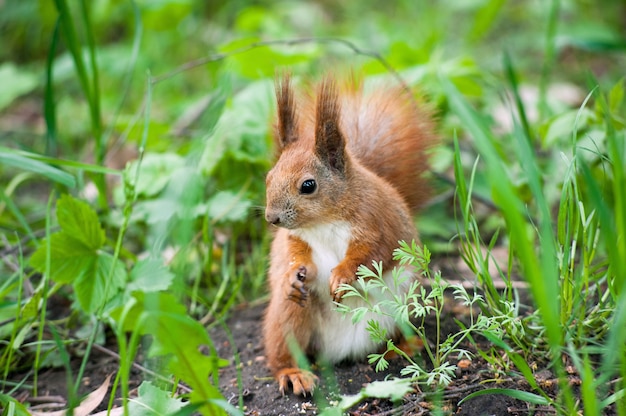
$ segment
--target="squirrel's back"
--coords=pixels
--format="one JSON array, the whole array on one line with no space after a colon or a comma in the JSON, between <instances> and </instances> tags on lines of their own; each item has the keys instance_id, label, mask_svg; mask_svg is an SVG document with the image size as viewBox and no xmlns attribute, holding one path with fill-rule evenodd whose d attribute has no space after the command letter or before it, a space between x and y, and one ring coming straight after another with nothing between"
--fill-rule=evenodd
<instances>
[{"instance_id":1,"label":"squirrel's back","mask_svg":"<svg viewBox=\"0 0 626 416\"><path fill-rule=\"evenodd\" d=\"M339 87L339 99L340 127L346 138L348 149L364 166L393 185L402 196L413 211L425 203L429 189L425 175L429 167L427 151L436 143L435 127L431 111L419 105L409 92L401 87L379 87L367 90L360 84L350 82Z\"/></svg>"}]
</instances>

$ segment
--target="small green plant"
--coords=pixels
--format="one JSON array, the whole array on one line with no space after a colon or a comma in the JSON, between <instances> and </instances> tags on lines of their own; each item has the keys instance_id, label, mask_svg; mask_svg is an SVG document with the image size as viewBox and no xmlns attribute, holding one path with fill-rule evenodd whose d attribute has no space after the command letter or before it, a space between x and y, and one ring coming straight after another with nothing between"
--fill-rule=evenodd
<instances>
[{"instance_id":1,"label":"small green plant","mask_svg":"<svg viewBox=\"0 0 626 416\"><path fill-rule=\"evenodd\" d=\"M413 270L422 277L411 281L408 292L402 295L393 295L389 299L373 302L370 295L374 293L393 293L384 279L382 264L374 262L371 269L364 266L360 267L357 272L358 277L356 285L342 285L345 291L344 298L357 297L363 300L367 306L353 309L346 305L337 303L340 312L352 314L352 322L359 322L367 312L393 317L403 331L405 337L418 337L428 357L428 364L423 365L398 347L388 336L375 319L369 320L367 329L372 339L386 343L386 352L369 354L369 363L374 364L377 372L388 368L387 354L393 352L405 358L409 363L401 372L402 376L407 376L412 382L435 386L447 386L455 375L456 366L449 361L452 356L458 359L471 358L472 353L461 347L471 334L487 330L496 330L498 322L495 318L489 319L477 312L484 303L482 296L475 293L470 295L462 285L452 285L443 279L440 271L432 272L429 267L431 254L427 247L421 247L414 241L410 243L400 242L400 247L394 251L394 258L399 264L392 270L393 284L396 287L404 283ZM455 297L470 309L470 323L458 331L447 335L442 334L442 315L446 301L445 291L452 291ZM433 319L435 326L435 335L427 334L423 326L427 319Z\"/></svg>"}]
</instances>

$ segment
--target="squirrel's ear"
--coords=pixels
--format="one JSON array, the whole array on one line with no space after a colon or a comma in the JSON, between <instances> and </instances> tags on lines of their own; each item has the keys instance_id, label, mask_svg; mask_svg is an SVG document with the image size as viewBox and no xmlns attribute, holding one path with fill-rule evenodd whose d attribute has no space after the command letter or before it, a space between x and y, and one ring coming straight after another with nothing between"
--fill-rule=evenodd
<instances>
[{"instance_id":1,"label":"squirrel's ear","mask_svg":"<svg viewBox=\"0 0 626 416\"><path fill-rule=\"evenodd\" d=\"M317 97L316 119L315 142L315 151L322 161L341 173L345 173L346 167L345 140L343 135L340 130L340 108L337 90L334 82L329 77L319 85Z\"/></svg>"},{"instance_id":2,"label":"squirrel's ear","mask_svg":"<svg viewBox=\"0 0 626 416\"><path fill-rule=\"evenodd\" d=\"M277 78L275 84L275 88L277 103L277 114L278 120L276 132L279 146L282 149L291 143L297 140L297 128L296 105L293 92L291 86L291 76L286 72L281 78Z\"/></svg>"}]
</instances>

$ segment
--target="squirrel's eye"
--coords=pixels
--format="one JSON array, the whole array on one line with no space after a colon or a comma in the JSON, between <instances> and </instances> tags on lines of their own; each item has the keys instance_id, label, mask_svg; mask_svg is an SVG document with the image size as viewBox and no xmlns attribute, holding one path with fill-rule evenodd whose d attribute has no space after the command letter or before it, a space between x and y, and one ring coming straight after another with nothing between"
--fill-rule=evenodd
<instances>
[{"instance_id":1,"label":"squirrel's eye","mask_svg":"<svg viewBox=\"0 0 626 416\"><path fill-rule=\"evenodd\" d=\"M307 179L301 184L300 191L301 194L311 194L315 191L317 186L315 180L311 179Z\"/></svg>"}]
</instances>

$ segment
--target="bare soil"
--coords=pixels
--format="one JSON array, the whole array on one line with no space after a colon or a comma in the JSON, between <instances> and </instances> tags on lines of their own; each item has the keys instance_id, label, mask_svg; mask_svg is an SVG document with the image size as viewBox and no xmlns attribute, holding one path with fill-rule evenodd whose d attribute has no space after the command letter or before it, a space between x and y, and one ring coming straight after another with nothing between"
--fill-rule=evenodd
<instances>
[{"instance_id":1,"label":"bare soil","mask_svg":"<svg viewBox=\"0 0 626 416\"><path fill-rule=\"evenodd\" d=\"M222 357L231 357L232 364L220 371L220 387L225 396L232 404L237 405L241 397L246 415L314 415L319 413L324 406L337 401L341 395L356 394L368 383L398 375L405 364L400 358L392 360L388 369L377 373L367 361L342 363L331 368L313 367L322 384L312 397L303 397L290 394L282 395L266 367L261 341L261 324L264 305L234 311L227 323L239 355L237 366L233 353L233 347L222 327L215 327L210 333ZM400 403L393 403L387 400L369 399L349 410L350 415L426 415L434 408L442 406L448 413L468 416L491 415L528 415L534 410L536 415L554 414L553 409L532 408L526 403L501 395L490 395L478 397L459 406L458 402L472 392L490 387L528 389L524 382L510 378L484 383L495 374L483 360L475 359L465 368L458 370L456 380L440 395L429 392L416 392L409 395ZM465 309L458 307L449 311L444 321L444 332L459 330L454 319L466 320Z\"/></svg>"},{"instance_id":2,"label":"bare soil","mask_svg":"<svg viewBox=\"0 0 626 416\"><path fill-rule=\"evenodd\" d=\"M229 361L229 365L221 369L219 375L220 389L230 403L242 409L246 415L317 415L326 407L338 402L342 395L355 394L370 382L400 375L400 371L407 362L394 358L386 371L377 373L367 361L342 363L331 367L313 365L313 369L320 378L320 385L312 397L302 397L291 394L282 395L266 367L261 336L261 324L265 304L239 306L231 310L230 316L223 324L214 324L208 329L219 355ZM459 365L454 381L442 392L414 391L395 404L385 399L368 399L348 410L350 415L429 415L434 408L444 409L444 414L469 416L492 415L555 415L555 409L531 404L502 395L491 394L477 397L460 404L461 400L472 392L488 388L503 388L532 391L527 382L517 374L514 366L508 369L494 368L478 355L472 361L452 362ZM28 383L13 394L21 400L48 410L55 402L61 409L67 398L67 373L61 365L40 371L38 383L39 389L38 398L33 398ZM109 375L116 374L119 364L114 351L115 339L109 336L105 345L94 348L80 386L79 394L86 394L98 388ZM450 333L459 329L457 321L468 322L468 310L450 299L443 321L443 333ZM556 381L549 369L541 368L541 363L532 363L538 384L550 395L556 395ZM136 395L136 389L142 381L154 377L138 366L132 370L130 384L131 396ZM70 351L72 374L77 374L80 363L80 351ZM33 380L27 368L11 376L13 381ZM106 410L109 398L107 394L97 410ZM570 374L570 383L575 385L581 382L576 374ZM615 415L614 409L608 409L606 415ZM434 327L427 328L427 333L435 333ZM468 349L472 350L472 345L464 345ZM486 343L483 350L489 350Z\"/></svg>"}]
</instances>

